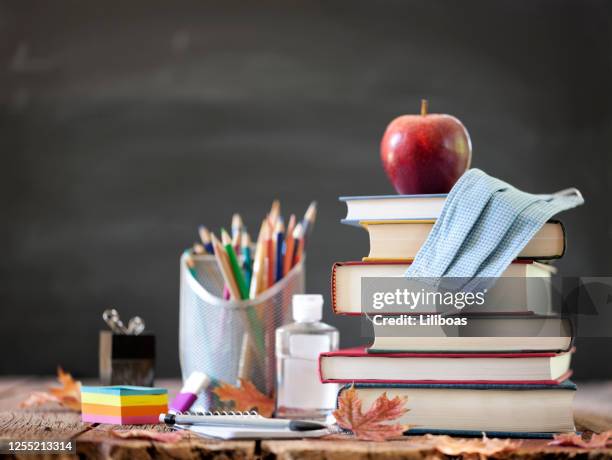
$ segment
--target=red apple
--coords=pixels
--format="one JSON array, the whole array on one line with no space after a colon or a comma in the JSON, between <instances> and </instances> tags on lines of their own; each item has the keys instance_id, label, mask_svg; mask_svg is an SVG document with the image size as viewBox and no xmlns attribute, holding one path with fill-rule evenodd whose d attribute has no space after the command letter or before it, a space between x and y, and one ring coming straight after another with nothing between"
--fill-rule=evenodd
<instances>
[{"instance_id":1,"label":"red apple","mask_svg":"<svg viewBox=\"0 0 612 460\"><path fill-rule=\"evenodd\" d=\"M393 120L388 126L381 142L381 159L386 173L398 193L403 194L424 194L447 193L463 173L469 168L471 161L471 144L470 137L465 127L457 118L446 114L427 114L427 100L422 100L421 115L403 115Z\"/></svg>"}]
</instances>

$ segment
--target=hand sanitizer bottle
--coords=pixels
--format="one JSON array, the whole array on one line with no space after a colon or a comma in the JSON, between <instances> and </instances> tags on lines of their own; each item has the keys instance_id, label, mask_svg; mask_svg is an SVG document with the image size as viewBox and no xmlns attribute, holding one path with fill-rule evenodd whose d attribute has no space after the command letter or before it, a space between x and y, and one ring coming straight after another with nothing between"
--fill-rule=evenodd
<instances>
[{"instance_id":1,"label":"hand sanitizer bottle","mask_svg":"<svg viewBox=\"0 0 612 460\"><path fill-rule=\"evenodd\" d=\"M338 388L338 384L322 384L319 377L318 366L318 357L320 353L337 350L339 343L339 333L337 329L322 322L323 297L319 295L293 295L293 315L294 323L276 329L277 393L276 415L280 417L324 419L334 410Z\"/></svg>"}]
</instances>

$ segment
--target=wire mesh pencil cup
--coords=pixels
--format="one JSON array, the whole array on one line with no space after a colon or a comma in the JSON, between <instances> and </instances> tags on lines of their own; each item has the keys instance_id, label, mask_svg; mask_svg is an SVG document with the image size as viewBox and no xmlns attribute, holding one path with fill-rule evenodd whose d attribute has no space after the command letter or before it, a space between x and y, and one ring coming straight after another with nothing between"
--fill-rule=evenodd
<instances>
[{"instance_id":1,"label":"wire mesh pencil cup","mask_svg":"<svg viewBox=\"0 0 612 460\"><path fill-rule=\"evenodd\" d=\"M249 380L261 391L270 396L274 394L276 377L275 350L275 329L291 321L291 303L293 295L303 293L305 283L304 260L300 261L288 274L273 286L253 299L237 301L222 299L224 282L214 256L210 255L190 256L195 263L193 275L186 263L187 257L184 253L180 262L180 310L179 333L179 356L183 380L187 379L193 371L205 372L214 381L210 388L201 394L194 405L207 410L227 409L226 405L219 400L212 391L218 383L223 382L235 385L240 377Z\"/></svg>"}]
</instances>

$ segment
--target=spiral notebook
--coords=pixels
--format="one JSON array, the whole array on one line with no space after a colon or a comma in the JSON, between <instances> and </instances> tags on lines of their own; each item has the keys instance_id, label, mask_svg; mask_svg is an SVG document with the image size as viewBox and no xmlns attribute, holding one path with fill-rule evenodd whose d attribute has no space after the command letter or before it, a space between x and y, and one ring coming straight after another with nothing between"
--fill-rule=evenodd
<instances>
[{"instance_id":1,"label":"spiral notebook","mask_svg":"<svg viewBox=\"0 0 612 460\"><path fill-rule=\"evenodd\" d=\"M308 431L294 431L288 428L270 427L264 427L261 422L272 420L255 413L221 413L199 412L195 411L182 413L189 415L196 416L201 422L206 424L175 425L176 429L188 430L197 435L208 438L227 440L250 439L290 439L313 438L321 437L332 433L333 431L329 429L314 430ZM218 426L214 424L217 420L220 424Z\"/></svg>"}]
</instances>

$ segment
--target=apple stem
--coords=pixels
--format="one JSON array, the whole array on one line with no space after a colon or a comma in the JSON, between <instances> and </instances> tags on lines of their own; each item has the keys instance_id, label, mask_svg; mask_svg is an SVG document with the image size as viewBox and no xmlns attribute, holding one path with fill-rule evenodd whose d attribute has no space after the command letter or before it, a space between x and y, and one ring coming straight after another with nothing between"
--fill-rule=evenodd
<instances>
[{"instance_id":1,"label":"apple stem","mask_svg":"<svg viewBox=\"0 0 612 460\"><path fill-rule=\"evenodd\" d=\"M427 115L428 109L428 102L426 99L422 99L421 102L421 115L423 116Z\"/></svg>"}]
</instances>

